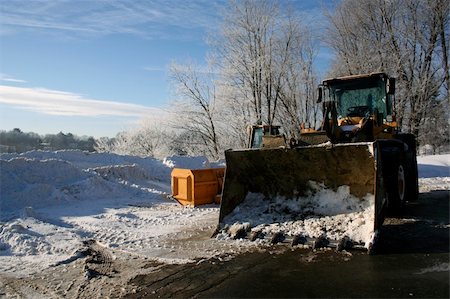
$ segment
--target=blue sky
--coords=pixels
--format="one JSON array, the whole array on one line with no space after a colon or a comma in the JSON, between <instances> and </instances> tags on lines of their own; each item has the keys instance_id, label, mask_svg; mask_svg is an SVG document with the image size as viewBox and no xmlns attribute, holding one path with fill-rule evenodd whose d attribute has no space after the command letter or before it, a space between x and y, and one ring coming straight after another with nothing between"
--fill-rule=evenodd
<instances>
[{"instance_id":1,"label":"blue sky","mask_svg":"<svg viewBox=\"0 0 450 299\"><path fill-rule=\"evenodd\" d=\"M221 20L220 12L225 8L227 1L172 1L168 0L136 1L79 1L50 0L40 1L16 1L0 0L0 130L10 130L14 128L41 133L71 132L77 135L107 136L111 137L135 124L144 117L149 117L158 121L163 119L172 96L167 69L171 62L195 61L201 65L209 49L205 41L208 33L213 33L219 28ZM321 20L321 6L331 4L321 1L288 1L320 28ZM331 56L328 49L320 48L317 67L323 70L327 68Z\"/></svg>"}]
</instances>

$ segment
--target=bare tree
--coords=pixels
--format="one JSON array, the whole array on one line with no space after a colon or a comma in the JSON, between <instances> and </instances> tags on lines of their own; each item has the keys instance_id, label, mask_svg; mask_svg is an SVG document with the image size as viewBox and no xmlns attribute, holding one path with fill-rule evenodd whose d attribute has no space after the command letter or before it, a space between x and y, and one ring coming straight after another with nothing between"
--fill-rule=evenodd
<instances>
[{"instance_id":1,"label":"bare tree","mask_svg":"<svg viewBox=\"0 0 450 299\"><path fill-rule=\"evenodd\" d=\"M174 117L173 122L176 129L186 132L186 142L199 153L204 154L214 159L219 158L221 154L220 150L218 128L218 116L216 112L216 88L212 70L203 70L199 67L194 66L192 63L183 65L172 63L170 70L172 81L176 88L176 93L178 97L173 103L173 109Z\"/></svg>"},{"instance_id":2,"label":"bare tree","mask_svg":"<svg viewBox=\"0 0 450 299\"><path fill-rule=\"evenodd\" d=\"M113 138L102 137L96 140L95 148L97 152L107 152L125 155L134 155L144 157L150 157L161 158L171 154L170 150L168 146L169 142L169 134L166 129L154 123L144 119L140 123L138 126L119 133Z\"/></svg>"},{"instance_id":3,"label":"bare tree","mask_svg":"<svg viewBox=\"0 0 450 299\"><path fill-rule=\"evenodd\" d=\"M248 137L247 127L251 124L255 124L251 107L248 102L242 99L234 86L230 86L230 83L226 81L222 81L217 84L218 98L221 100L217 103L220 113L220 117L224 120L223 125L224 129L222 130L223 134L221 134L221 143L223 148L243 148L247 147Z\"/></svg>"},{"instance_id":4,"label":"bare tree","mask_svg":"<svg viewBox=\"0 0 450 299\"><path fill-rule=\"evenodd\" d=\"M422 134L421 139L421 143L432 149L432 152L429 154L439 154L445 152L449 153L450 147L450 125L448 113L450 104L448 101L440 101L432 100L432 108L425 119L422 128L428 134Z\"/></svg>"},{"instance_id":5,"label":"bare tree","mask_svg":"<svg viewBox=\"0 0 450 299\"><path fill-rule=\"evenodd\" d=\"M314 67L314 63L317 52L316 42L312 36L311 31L309 27L301 24L297 19L288 19L285 23L284 32L287 41L293 44L289 54L288 52L285 64L286 71L283 77L280 99L279 120L288 135L294 137L298 137L300 126L315 128L319 118L320 113L318 105L315 103L318 80Z\"/></svg>"},{"instance_id":6,"label":"bare tree","mask_svg":"<svg viewBox=\"0 0 450 299\"><path fill-rule=\"evenodd\" d=\"M160 158L165 156L168 154L166 142L168 134L166 132L161 126L143 121L139 127L135 129L128 132L128 136L129 144L131 145L130 152L135 155L142 156L147 156Z\"/></svg>"},{"instance_id":7,"label":"bare tree","mask_svg":"<svg viewBox=\"0 0 450 299\"><path fill-rule=\"evenodd\" d=\"M105 152L110 153L108 152L113 152L114 146L114 138L105 137L101 137L97 139L96 138L94 147L95 151L100 152Z\"/></svg>"},{"instance_id":8,"label":"bare tree","mask_svg":"<svg viewBox=\"0 0 450 299\"><path fill-rule=\"evenodd\" d=\"M245 101L251 110L252 123L264 123L271 125L274 120L280 93L282 75L284 65L281 51L281 45L278 20L280 16L278 5L273 1L257 1L246 0L230 2L230 9L224 16L224 22L222 27L220 44L215 49L220 58L222 71L229 88L235 88L240 101Z\"/></svg>"},{"instance_id":9,"label":"bare tree","mask_svg":"<svg viewBox=\"0 0 450 299\"><path fill-rule=\"evenodd\" d=\"M221 99L225 102L227 114L233 116L232 131L241 145L246 141L245 127L252 124L265 124L269 125L281 123L288 134L298 134L301 123L314 123L317 113L314 113L315 106L310 103L315 91L316 81L313 63L316 51L312 37L306 27L294 13L287 7L279 8L279 2L267 0L257 1L230 1L230 10L225 13L221 34L216 38L214 51L217 56L221 73L220 89Z\"/></svg>"},{"instance_id":10,"label":"bare tree","mask_svg":"<svg viewBox=\"0 0 450 299\"><path fill-rule=\"evenodd\" d=\"M336 53L336 59L332 71L333 75L345 75L378 71L384 71L398 78L398 104L396 108L400 126L420 137L420 130L424 123L430 110L438 106L432 104L434 100L449 100L448 86L449 78L448 70L449 2L442 0L399 0L395 1L381 0L343 0L334 13L328 15L332 25L327 40Z\"/></svg>"}]
</instances>

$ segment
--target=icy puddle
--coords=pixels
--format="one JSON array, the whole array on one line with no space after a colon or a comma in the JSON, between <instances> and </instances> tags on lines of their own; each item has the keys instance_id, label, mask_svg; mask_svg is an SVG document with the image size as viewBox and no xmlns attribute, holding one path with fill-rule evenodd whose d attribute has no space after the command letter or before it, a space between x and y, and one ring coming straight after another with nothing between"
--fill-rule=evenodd
<instances>
[{"instance_id":1,"label":"icy puddle","mask_svg":"<svg viewBox=\"0 0 450 299\"><path fill-rule=\"evenodd\" d=\"M289 240L295 245L306 245L310 239L320 242L314 245L321 247L328 245L328 241L338 241L349 242L345 246L359 245L367 248L373 240L375 234L374 227L374 197L371 193L360 199L355 197L350 194L348 185L339 187L336 192L326 189L323 185L311 182L314 192L308 196L291 199L287 199L283 197L268 199L261 194L248 194L244 201L231 213L224 219L225 227L217 237L219 239L234 239L245 238L262 243L277 243Z\"/></svg>"}]
</instances>

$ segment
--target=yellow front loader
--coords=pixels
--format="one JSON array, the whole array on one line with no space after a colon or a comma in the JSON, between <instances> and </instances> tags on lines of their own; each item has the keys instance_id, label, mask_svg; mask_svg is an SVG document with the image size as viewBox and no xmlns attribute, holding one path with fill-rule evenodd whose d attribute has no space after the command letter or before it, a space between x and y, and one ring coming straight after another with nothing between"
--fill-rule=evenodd
<instances>
[{"instance_id":1,"label":"yellow front loader","mask_svg":"<svg viewBox=\"0 0 450 299\"><path fill-rule=\"evenodd\" d=\"M383 222L386 208L397 212L406 201L414 200L418 194L416 151L416 144L414 135L400 133L397 127L394 103L395 80L382 73L327 79L319 86L319 100L324 113L323 125L317 130L302 130L299 139L286 141L276 126L252 126L248 149L225 151L226 165L217 238L246 238L270 243L289 242L295 245L311 246L315 248L326 246L335 246L339 249L361 246L372 250L379 228Z\"/></svg>"}]
</instances>

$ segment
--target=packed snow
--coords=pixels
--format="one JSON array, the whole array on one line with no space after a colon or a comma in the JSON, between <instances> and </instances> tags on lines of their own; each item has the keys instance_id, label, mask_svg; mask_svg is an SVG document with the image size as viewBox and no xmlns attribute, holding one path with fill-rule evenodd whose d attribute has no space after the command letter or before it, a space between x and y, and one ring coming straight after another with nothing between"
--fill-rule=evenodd
<instances>
[{"instance_id":1,"label":"packed snow","mask_svg":"<svg viewBox=\"0 0 450 299\"><path fill-rule=\"evenodd\" d=\"M223 162L211 163L204 157L168 157L162 160L104 153L90 153L79 151L33 151L21 154L0 154L0 271L20 276L36 272L69 258L78 250L83 240L94 239L108 247L142 257L154 258L169 262L187 262L197 258L206 258L245 250L257 244L240 240L219 240L209 238L218 223L219 206L212 205L195 208L181 206L170 197L170 173L173 167L192 168L223 166ZM312 201L316 206L308 206L318 211L335 211L324 216L328 221L327 235L336 238L346 235L363 242L367 241L366 224L371 222L372 213L367 208L374 199L369 196L362 201L355 201L344 186L334 194L319 185ZM418 157L421 192L450 188L450 155ZM324 233L315 219L304 215L298 222L279 219L268 226L262 224L270 219L249 218L253 227L275 231L289 231L293 234L303 231L314 237ZM248 203L255 204L262 198L250 193ZM340 227L340 223L348 222L349 218L344 217L351 217L353 227ZM273 216L280 208L278 199L274 199ZM292 205L288 207L299 213L298 207ZM347 202L344 206L336 203Z\"/></svg>"},{"instance_id":2,"label":"packed snow","mask_svg":"<svg viewBox=\"0 0 450 299\"><path fill-rule=\"evenodd\" d=\"M374 233L374 197L371 193L360 199L351 195L349 186L340 186L336 192L326 188L321 184L310 182L312 192L306 196L292 199L281 197L266 199L260 194L248 194L243 203L237 207L224 220L225 225L231 226L248 221L248 225L253 232L260 232L265 235L272 236L278 232L291 237L301 235L306 238L316 239L320 237L337 241L347 237L354 242L367 246L373 241ZM220 239L227 239L231 236L224 229L222 234L217 237Z\"/></svg>"}]
</instances>

